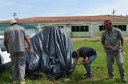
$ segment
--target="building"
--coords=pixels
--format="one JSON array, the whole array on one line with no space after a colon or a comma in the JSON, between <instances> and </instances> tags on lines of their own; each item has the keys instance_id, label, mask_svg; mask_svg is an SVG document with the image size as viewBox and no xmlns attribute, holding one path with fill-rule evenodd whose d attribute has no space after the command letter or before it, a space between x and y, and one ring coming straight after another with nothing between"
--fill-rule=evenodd
<instances>
[{"instance_id":1,"label":"building","mask_svg":"<svg viewBox=\"0 0 128 84\"><path fill-rule=\"evenodd\" d=\"M24 27L25 29L26 27L27 34L30 35L38 31L37 28L38 24L31 23L33 24L25 23L17 23L20 25ZM10 23L6 22L8 23L0 23L0 35L3 35L4 34L4 30L10 26Z\"/></svg>"},{"instance_id":2,"label":"building","mask_svg":"<svg viewBox=\"0 0 128 84\"><path fill-rule=\"evenodd\" d=\"M101 35L101 31L104 30L103 24L104 20L108 19L112 20L113 24L113 26L118 28L121 29L122 32L124 36L128 36L128 32L127 34L128 28L128 17L124 16L63 16L59 17L35 17L31 18L17 19L18 23L23 24L29 24L34 25L34 28L36 27L37 29L29 28L27 29L31 29L32 33L37 31L38 30L46 28L49 26L56 26L68 34L73 37L93 37ZM2 30L2 26L1 25L6 24L6 25L9 24L10 21L9 20L7 21L0 21L0 30L1 28Z\"/></svg>"}]
</instances>

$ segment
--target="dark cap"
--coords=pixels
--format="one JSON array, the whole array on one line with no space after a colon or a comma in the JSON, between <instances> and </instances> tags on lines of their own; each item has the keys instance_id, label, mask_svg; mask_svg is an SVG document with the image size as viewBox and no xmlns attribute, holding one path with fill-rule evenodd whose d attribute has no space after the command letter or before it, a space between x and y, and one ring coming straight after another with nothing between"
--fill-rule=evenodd
<instances>
[{"instance_id":1,"label":"dark cap","mask_svg":"<svg viewBox=\"0 0 128 84\"><path fill-rule=\"evenodd\" d=\"M112 21L110 20L105 20L104 23L112 23Z\"/></svg>"}]
</instances>

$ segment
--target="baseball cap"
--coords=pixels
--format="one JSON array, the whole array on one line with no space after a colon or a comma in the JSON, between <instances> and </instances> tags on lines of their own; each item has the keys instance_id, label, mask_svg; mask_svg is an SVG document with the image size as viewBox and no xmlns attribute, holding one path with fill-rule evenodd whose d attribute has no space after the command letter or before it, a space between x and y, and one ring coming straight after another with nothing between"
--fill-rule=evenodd
<instances>
[{"instance_id":1,"label":"baseball cap","mask_svg":"<svg viewBox=\"0 0 128 84\"><path fill-rule=\"evenodd\" d=\"M10 23L13 24L18 22L15 20L11 20Z\"/></svg>"},{"instance_id":2,"label":"baseball cap","mask_svg":"<svg viewBox=\"0 0 128 84\"><path fill-rule=\"evenodd\" d=\"M110 20L104 20L104 23L112 23L112 21Z\"/></svg>"}]
</instances>

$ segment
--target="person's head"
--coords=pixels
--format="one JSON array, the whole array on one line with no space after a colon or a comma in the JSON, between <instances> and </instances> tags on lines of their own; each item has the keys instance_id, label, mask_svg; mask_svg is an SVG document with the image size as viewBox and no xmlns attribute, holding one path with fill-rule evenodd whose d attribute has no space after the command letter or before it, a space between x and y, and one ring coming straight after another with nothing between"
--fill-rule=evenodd
<instances>
[{"instance_id":1,"label":"person's head","mask_svg":"<svg viewBox=\"0 0 128 84\"><path fill-rule=\"evenodd\" d=\"M105 20L104 22L104 26L106 30L111 31L112 29L112 21L110 20Z\"/></svg>"},{"instance_id":2,"label":"person's head","mask_svg":"<svg viewBox=\"0 0 128 84\"><path fill-rule=\"evenodd\" d=\"M15 20L11 20L10 23L12 25L17 24L17 21Z\"/></svg>"},{"instance_id":3,"label":"person's head","mask_svg":"<svg viewBox=\"0 0 128 84\"><path fill-rule=\"evenodd\" d=\"M78 52L77 51L73 51L72 56L72 58L78 58L79 56Z\"/></svg>"}]
</instances>

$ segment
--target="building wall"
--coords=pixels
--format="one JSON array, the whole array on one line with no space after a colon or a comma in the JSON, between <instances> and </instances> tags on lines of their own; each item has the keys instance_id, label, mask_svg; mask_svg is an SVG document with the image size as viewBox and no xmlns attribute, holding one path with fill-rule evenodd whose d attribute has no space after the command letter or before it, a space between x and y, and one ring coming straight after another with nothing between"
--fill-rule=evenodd
<instances>
[{"instance_id":1,"label":"building wall","mask_svg":"<svg viewBox=\"0 0 128 84\"><path fill-rule=\"evenodd\" d=\"M99 23L92 22L90 23L82 23L82 26L85 25L85 26L89 26L89 31L87 32L73 32L71 31L70 34L71 32L73 36L78 37L76 36L81 37L90 37L101 36L102 31L99 30L99 26L103 24L104 23L99 22ZM127 30L123 31L122 32L124 36L128 36L128 22L113 22L113 25L126 25L126 29ZM80 23L76 25L71 25L70 28L71 29L71 26L78 26L79 25L80 27L81 24ZM69 31L69 28L68 29ZM68 33L69 33L70 32L68 32Z\"/></svg>"},{"instance_id":2,"label":"building wall","mask_svg":"<svg viewBox=\"0 0 128 84\"><path fill-rule=\"evenodd\" d=\"M27 24L24 23L19 25L23 26L26 30L27 35L31 36L32 34L37 32L36 26L38 25L36 24L29 24L25 23ZM11 24L0 24L0 36L3 36L4 32L4 30L8 28L10 25Z\"/></svg>"},{"instance_id":3,"label":"building wall","mask_svg":"<svg viewBox=\"0 0 128 84\"><path fill-rule=\"evenodd\" d=\"M26 29L27 36L28 34L30 37L36 33L37 31L37 29Z\"/></svg>"},{"instance_id":4,"label":"building wall","mask_svg":"<svg viewBox=\"0 0 128 84\"><path fill-rule=\"evenodd\" d=\"M99 30L99 26L103 24L103 22L70 22L64 23L58 22L60 23L44 23L40 25L43 26L50 26L48 25L52 26L50 25L55 26L60 25L64 27L59 29L61 29L61 30L65 32L71 36L76 37L90 37L101 36L102 31ZM73 32L72 30L72 26L88 26L89 27L89 31L87 32L82 32L84 31L80 32ZM126 25L126 31L122 31L122 32L124 36L128 36L128 22L113 22L113 25Z\"/></svg>"},{"instance_id":5,"label":"building wall","mask_svg":"<svg viewBox=\"0 0 128 84\"><path fill-rule=\"evenodd\" d=\"M64 32L65 32L72 36L77 37L94 37L97 33L98 31L99 33L99 27L100 23L85 23L81 22L83 23L71 23L68 25L64 25L64 30L63 28ZM75 31L72 31L72 26L88 26L89 30L88 28L88 31L84 32L85 31L79 32L81 31L76 32L78 31L73 32Z\"/></svg>"},{"instance_id":6,"label":"building wall","mask_svg":"<svg viewBox=\"0 0 128 84\"><path fill-rule=\"evenodd\" d=\"M126 30L124 31L122 31L122 33L124 36L128 36L128 22L113 22L113 25L126 25Z\"/></svg>"}]
</instances>

